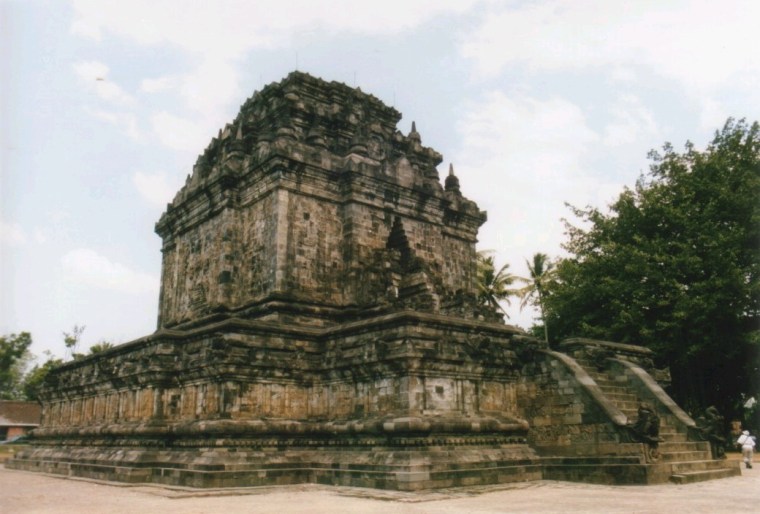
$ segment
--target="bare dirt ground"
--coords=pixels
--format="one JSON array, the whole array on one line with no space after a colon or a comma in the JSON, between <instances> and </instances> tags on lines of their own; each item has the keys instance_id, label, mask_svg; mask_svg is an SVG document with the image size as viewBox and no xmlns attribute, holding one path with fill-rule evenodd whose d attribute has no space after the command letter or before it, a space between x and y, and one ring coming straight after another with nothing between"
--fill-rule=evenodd
<instances>
[{"instance_id":1,"label":"bare dirt ground","mask_svg":"<svg viewBox=\"0 0 760 514\"><path fill-rule=\"evenodd\" d=\"M185 514L218 513L343 513L487 513L508 512L531 513L683 513L692 514L730 512L760 512L760 463L753 469L742 469L742 476L687 485L625 486L604 486L548 481L527 483L465 491L408 494L351 488L334 488L309 485L278 488L261 488L215 491L172 489L143 485L134 486L55 477L41 474L0 469L0 514L120 513L139 514L174 512ZM729 459L739 460L734 453Z\"/></svg>"}]
</instances>

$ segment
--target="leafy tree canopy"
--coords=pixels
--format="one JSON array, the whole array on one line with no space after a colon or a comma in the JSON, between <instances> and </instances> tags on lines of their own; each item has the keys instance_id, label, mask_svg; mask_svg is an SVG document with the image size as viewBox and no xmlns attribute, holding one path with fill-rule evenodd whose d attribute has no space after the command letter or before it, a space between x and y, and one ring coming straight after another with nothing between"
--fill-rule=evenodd
<instances>
[{"instance_id":1,"label":"leafy tree canopy","mask_svg":"<svg viewBox=\"0 0 760 514\"><path fill-rule=\"evenodd\" d=\"M81 339L82 334L86 327L84 326L74 325L72 332L63 332L64 344L68 352L72 358L77 359L83 356L77 352L79 343Z\"/></svg>"},{"instance_id":2,"label":"leafy tree canopy","mask_svg":"<svg viewBox=\"0 0 760 514\"><path fill-rule=\"evenodd\" d=\"M28 350L32 343L32 338L29 332L22 332L18 334L12 334L0 337L0 399L10 400L15 399L20 399L22 393L21 389L24 372L28 361L31 357Z\"/></svg>"},{"instance_id":3,"label":"leafy tree canopy","mask_svg":"<svg viewBox=\"0 0 760 514\"><path fill-rule=\"evenodd\" d=\"M517 294L516 290L509 288L517 278L509 273L509 264L503 265L497 272L494 261L494 256L489 251L481 251L477 253L477 275L478 303L481 305L502 313L506 315L506 313L499 303L503 301L509 305L510 303L509 296Z\"/></svg>"},{"instance_id":4,"label":"leafy tree canopy","mask_svg":"<svg viewBox=\"0 0 760 514\"><path fill-rule=\"evenodd\" d=\"M671 367L674 394L681 403L693 408L715 404L732 414L743 397L760 395L758 351L760 344L760 126L730 119L703 152L688 143L681 154L667 143L661 152L650 152L650 173L640 178L633 190L625 190L613 204L608 215L595 208L571 209L582 222L576 226L567 224L568 240L564 247L572 255L558 264L557 280L546 294L546 319L553 328L553 339L584 336L643 345L652 348L663 363Z\"/></svg>"},{"instance_id":5,"label":"leafy tree canopy","mask_svg":"<svg viewBox=\"0 0 760 514\"><path fill-rule=\"evenodd\" d=\"M90 355L103 352L104 351L114 347L114 344L104 340L91 346L89 350Z\"/></svg>"},{"instance_id":6,"label":"leafy tree canopy","mask_svg":"<svg viewBox=\"0 0 760 514\"><path fill-rule=\"evenodd\" d=\"M61 359L52 357L51 355L48 355L48 360L41 364L35 365L26 375L23 382L23 392L25 399L34 401L39 399L40 392L46 377L51 370L65 362Z\"/></svg>"},{"instance_id":7,"label":"leafy tree canopy","mask_svg":"<svg viewBox=\"0 0 760 514\"><path fill-rule=\"evenodd\" d=\"M34 357L29 350L32 343L32 337L27 331L17 334L4 335L0 337L0 399L9 400L38 400L41 389L49 372L64 363L63 359L53 357L50 352L46 352L46 362L31 367ZM113 348L114 344L104 340L91 346L87 355L76 352L85 326L75 325L71 333L63 332L64 345L71 357L76 360Z\"/></svg>"},{"instance_id":8,"label":"leafy tree canopy","mask_svg":"<svg viewBox=\"0 0 760 514\"><path fill-rule=\"evenodd\" d=\"M544 300L547 290L551 287L551 282L555 280L555 265L545 253L535 253L531 262L526 260L526 264L529 272L529 277L523 277L517 278L527 285L518 291L521 298L520 308L522 309L527 305L537 306L540 312L543 328L543 337L548 343L549 339Z\"/></svg>"}]
</instances>

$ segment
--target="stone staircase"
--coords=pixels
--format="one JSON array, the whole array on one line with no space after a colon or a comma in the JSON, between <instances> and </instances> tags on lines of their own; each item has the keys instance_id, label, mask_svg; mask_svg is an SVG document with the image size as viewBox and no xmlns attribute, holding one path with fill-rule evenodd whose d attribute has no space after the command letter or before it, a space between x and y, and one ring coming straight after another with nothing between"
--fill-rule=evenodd
<instances>
[{"instance_id":1,"label":"stone staircase","mask_svg":"<svg viewBox=\"0 0 760 514\"><path fill-rule=\"evenodd\" d=\"M667 480L679 484L691 483L740 475L742 470L736 466L729 466L725 459L713 459L709 443L705 441L688 441L687 428L681 425L675 416L663 412L659 405L653 405L658 411L660 418L660 430L659 457L656 462L650 463L653 481L658 482ZM607 398L622 412L626 415L630 424L636 420L640 401L625 375L612 376L604 371L600 371L588 362L578 361L594 380ZM651 405L656 402L646 400Z\"/></svg>"}]
</instances>

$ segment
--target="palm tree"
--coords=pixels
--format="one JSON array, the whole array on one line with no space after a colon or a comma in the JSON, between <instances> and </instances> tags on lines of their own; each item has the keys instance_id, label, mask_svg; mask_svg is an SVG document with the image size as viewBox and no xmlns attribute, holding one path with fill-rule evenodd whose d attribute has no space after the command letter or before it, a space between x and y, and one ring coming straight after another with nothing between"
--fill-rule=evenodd
<instances>
[{"instance_id":1,"label":"palm tree","mask_svg":"<svg viewBox=\"0 0 760 514\"><path fill-rule=\"evenodd\" d=\"M496 271L494 262L494 258L490 251L479 251L477 254L477 275L478 303L482 306L487 306L495 310L499 310L508 317L508 315L500 304L501 300L510 305L509 296L517 294L517 291L509 288L517 278L508 272L509 264L506 264Z\"/></svg>"},{"instance_id":2,"label":"palm tree","mask_svg":"<svg viewBox=\"0 0 760 514\"><path fill-rule=\"evenodd\" d=\"M532 262L525 260L530 274L529 278L518 277L518 279L526 283L526 286L519 290L518 294L521 298L520 310L529 304L538 306L544 326L544 331L545 341L548 342L548 325L545 314L544 301L548 285L555 275L555 266L546 254L540 253L533 254Z\"/></svg>"}]
</instances>

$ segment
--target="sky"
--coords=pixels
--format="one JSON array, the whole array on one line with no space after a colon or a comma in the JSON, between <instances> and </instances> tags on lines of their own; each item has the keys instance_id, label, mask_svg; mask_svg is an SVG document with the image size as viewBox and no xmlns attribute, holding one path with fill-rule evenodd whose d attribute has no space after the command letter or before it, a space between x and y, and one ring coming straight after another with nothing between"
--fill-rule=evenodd
<instances>
[{"instance_id":1,"label":"sky","mask_svg":"<svg viewBox=\"0 0 760 514\"><path fill-rule=\"evenodd\" d=\"M398 129L407 134L414 120L424 143L445 157L438 169L442 180L452 163L464 194L489 213L477 248L494 252L497 265L509 264L511 274L527 276L526 260L538 252L561 258L565 218L573 219L566 204L604 208L649 169L648 152L670 142L679 150L688 140L703 148L729 117L760 120L760 1L653 1L343 0L174 1L164 0L0 0L0 334L32 332L32 353L64 356L63 333L84 325L79 351L101 341L124 343L156 330L161 253L154 225L201 152L252 93L296 70L362 88L403 113ZM507 308L508 322L528 329L537 314L514 301Z\"/></svg>"}]
</instances>

